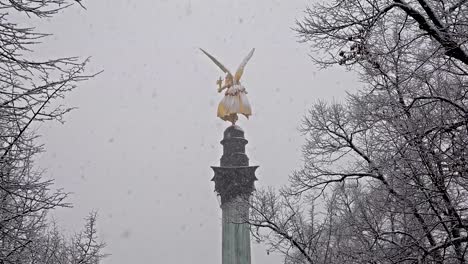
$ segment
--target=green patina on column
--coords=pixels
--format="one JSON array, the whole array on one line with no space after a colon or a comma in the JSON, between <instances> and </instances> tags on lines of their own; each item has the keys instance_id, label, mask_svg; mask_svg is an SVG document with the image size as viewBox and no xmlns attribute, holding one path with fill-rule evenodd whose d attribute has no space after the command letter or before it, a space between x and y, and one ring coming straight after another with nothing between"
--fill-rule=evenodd
<instances>
[{"instance_id":1,"label":"green patina on column","mask_svg":"<svg viewBox=\"0 0 468 264\"><path fill-rule=\"evenodd\" d=\"M259 166L249 166L249 160L245 152L245 146L248 142L244 137L244 131L238 126L234 125L227 128L224 132L224 137L221 143L223 146L223 155L220 161L220 167L212 167L215 174L212 180L215 182L215 191L221 196L222 222L222 264L251 264L250 236L249 226L246 222L249 216L249 207L248 202L251 194L254 190L254 180L256 182L255 171Z\"/></svg>"}]
</instances>

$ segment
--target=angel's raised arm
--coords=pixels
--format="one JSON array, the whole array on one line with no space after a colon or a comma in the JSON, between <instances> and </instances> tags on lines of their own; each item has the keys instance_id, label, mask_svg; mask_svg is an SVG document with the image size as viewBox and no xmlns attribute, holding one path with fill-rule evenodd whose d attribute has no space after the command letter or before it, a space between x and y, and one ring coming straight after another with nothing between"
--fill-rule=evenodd
<instances>
[{"instance_id":1,"label":"angel's raised arm","mask_svg":"<svg viewBox=\"0 0 468 264\"><path fill-rule=\"evenodd\" d=\"M232 75L227 68L223 65L216 59L214 57L204 50L200 48L200 50L212 60L223 72L232 76Z\"/></svg>"},{"instance_id":2,"label":"angel's raised arm","mask_svg":"<svg viewBox=\"0 0 468 264\"><path fill-rule=\"evenodd\" d=\"M241 78L245 67L248 62L253 55L255 49L254 47L244 59L240 65L239 66L235 74L234 80L237 84Z\"/></svg>"}]
</instances>

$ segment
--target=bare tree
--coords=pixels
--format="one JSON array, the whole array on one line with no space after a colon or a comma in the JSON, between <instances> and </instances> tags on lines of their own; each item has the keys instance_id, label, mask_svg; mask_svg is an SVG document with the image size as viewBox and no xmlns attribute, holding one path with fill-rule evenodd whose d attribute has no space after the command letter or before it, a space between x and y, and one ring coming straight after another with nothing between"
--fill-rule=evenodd
<instances>
[{"instance_id":1,"label":"bare tree","mask_svg":"<svg viewBox=\"0 0 468 264\"><path fill-rule=\"evenodd\" d=\"M35 247L25 252L23 262L21 263L36 263L59 264L97 264L108 255L101 253L106 243L99 242L97 236L96 222L97 218L97 214L93 211L86 219L86 223L84 229L72 237L68 239L63 236L54 222L48 229L41 231L43 231L36 243Z\"/></svg>"},{"instance_id":2,"label":"bare tree","mask_svg":"<svg viewBox=\"0 0 468 264\"><path fill-rule=\"evenodd\" d=\"M390 52L394 52L408 44L418 41L424 51L437 51L468 66L468 58L466 48L468 13L467 0L416 0L408 2L401 0L336 0L326 4L317 4L306 10L308 16L302 21L297 23L297 31L304 42L310 42L316 50L328 55L324 60L317 59L318 62L327 64L339 62L349 64L374 56L383 55L380 51L385 48ZM396 38L393 47L381 47L385 40ZM396 34L386 35L391 31L396 29ZM419 53L417 49L413 52Z\"/></svg>"},{"instance_id":3,"label":"bare tree","mask_svg":"<svg viewBox=\"0 0 468 264\"><path fill-rule=\"evenodd\" d=\"M48 235L44 232L48 229L47 212L57 207L71 206L64 201L66 193L61 190L51 190L53 181L44 178L44 173L33 166L34 157L42 151L42 146L38 145L33 127L33 123L49 120L56 120L62 122L63 115L72 109L59 105L58 100L75 87L77 82L85 80L93 76L84 74L86 60L82 61L74 57L43 60L35 60L32 48L48 35L36 32L33 28L24 28L13 22L15 17L23 16L43 18L52 16L75 3L82 4L78 1L53 0L37 1L28 0L24 1L10 0L0 2L0 196L0 263L49 263L37 255L43 252L44 238ZM68 263L96 263L101 253L95 252L96 257ZM89 232L94 232L95 216L91 216L87 223L94 225L86 228ZM69 255L71 251L63 249ZM60 237L56 233L55 240ZM77 239L76 246L80 243Z\"/></svg>"},{"instance_id":4,"label":"bare tree","mask_svg":"<svg viewBox=\"0 0 468 264\"><path fill-rule=\"evenodd\" d=\"M287 253L287 260L294 256L298 261L292 263L465 263L468 238L467 212L468 162L468 85L467 78L468 62L466 54L468 7L465 1L434 1L420 0L408 2L397 0L340 0L324 5L317 4L307 10L308 16L298 24L298 31L304 41L311 43L320 53L313 59L323 67L335 64L345 65L360 75L363 86L359 91L348 95L346 103L316 103L305 117L302 130L307 138L303 151L305 159L304 167L291 176L291 184L281 192L282 198L279 202L260 192L254 201L251 225L259 227L270 221L266 226L274 235L261 238L272 243L282 237L293 250ZM303 213L305 203L313 204L306 199L312 199L319 212L310 217ZM281 217L269 214L262 204L266 201L273 201ZM294 231L287 227L299 214L304 221ZM285 206L283 202L296 199L296 207ZM305 239L297 234L305 234L314 227ZM276 243L274 249L282 249Z\"/></svg>"}]
</instances>

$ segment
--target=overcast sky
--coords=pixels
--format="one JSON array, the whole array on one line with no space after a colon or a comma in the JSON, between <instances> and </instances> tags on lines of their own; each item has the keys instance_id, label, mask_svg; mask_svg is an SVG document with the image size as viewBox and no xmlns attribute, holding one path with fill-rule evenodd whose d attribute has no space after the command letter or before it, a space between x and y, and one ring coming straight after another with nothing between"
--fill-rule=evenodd
<instances>
[{"instance_id":1,"label":"overcast sky","mask_svg":"<svg viewBox=\"0 0 468 264\"><path fill-rule=\"evenodd\" d=\"M218 165L222 150L220 143L223 131L229 124L216 117L216 107L222 96L216 92L216 80L224 74L197 49L205 48L233 71L252 47L257 49L242 78L254 113L250 120L241 117L238 123L244 130L249 141L247 151L252 165L259 165L257 187L276 186L287 183L288 175L302 163L300 149L304 139L297 130L306 111L317 100L342 100L346 92L358 86L355 75L340 69L318 71L308 56L310 52L308 45L300 43L292 28L310 2L304 0L274 1L225 0L221 1L98 0L84 2L88 10L77 7L69 8L52 19L40 21L24 18L23 23L36 26L40 31L55 34L37 48L38 57L76 56L91 57L88 73L104 70L102 74L80 85L61 103L79 108L66 115L66 124L46 123L40 127L41 140L47 152L38 159L37 166L47 169L47 176L56 179L56 186L73 193L69 199L75 208L56 210L52 215L68 234L80 229L88 212L98 210L99 235L108 245L105 252L113 254L102 263L115 264L142 263L221 263L221 211L213 189L211 165ZM280 263L282 258L273 254L267 255L264 246L252 242L252 264Z\"/></svg>"}]
</instances>

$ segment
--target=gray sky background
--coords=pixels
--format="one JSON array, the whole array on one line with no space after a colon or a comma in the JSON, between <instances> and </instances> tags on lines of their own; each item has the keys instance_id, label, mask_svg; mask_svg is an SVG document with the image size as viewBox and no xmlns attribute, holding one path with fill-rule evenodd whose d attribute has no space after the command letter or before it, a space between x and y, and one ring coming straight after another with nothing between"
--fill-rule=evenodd
<instances>
[{"instance_id":1,"label":"gray sky background","mask_svg":"<svg viewBox=\"0 0 468 264\"><path fill-rule=\"evenodd\" d=\"M82 84L62 102L80 108L67 115L65 125L50 122L40 126L41 140L47 152L38 159L37 166L47 169L47 176L56 179L56 186L73 193L68 200L74 204L74 209L59 209L52 214L66 233L72 233L82 227L84 218L92 209L99 212L99 235L109 244L105 251L112 254L103 263L121 264L136 263L221 263L221 211L213 189L211 165L218 165L222 150L220 143L223 131L229 124L215 117L217 105L222 96L216 92L216 79L224 75L197 47L205 48L233 71L252 47L257 48L242 77L254 112L250 120L240 117L238 124L245 130L248 141L247 150L252 165L259 165L257 187L276 186L286 183L290 172L301 165L300 149L304 140L297 129L308 107L318 100L343 100L346 91L358 86L356 76L341 69L318 71L308 56L309 46L300 44L292 28L310 2L304 0L274 1L206 1L100 0L85 2L87 11L75 6L66 10L49 21L23 18L22 23L36 26L40 31L55 34L35 49L38 57L78 56L83 57L92 56L88 69L90 73L105 70L99 76ZM267 255L264 246L252 242L252 263L280 263L282 258L273 254Z\"/></svg>"}]
</instances>

